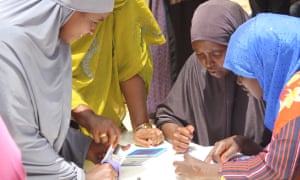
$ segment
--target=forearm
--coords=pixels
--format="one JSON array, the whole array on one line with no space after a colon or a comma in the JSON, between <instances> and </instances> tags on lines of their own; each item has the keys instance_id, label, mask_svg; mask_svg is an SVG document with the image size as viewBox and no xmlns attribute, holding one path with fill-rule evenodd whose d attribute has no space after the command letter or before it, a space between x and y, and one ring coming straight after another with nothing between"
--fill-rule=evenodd
<instances>
[{"instance_id":1,"label":"forearm","mask_svg":"<svg viewBox=\"0 0 300 180\"><path fill-rule=\"evenodd\" d=\"M149 122L147 111L146 100L146 94L145 85L143 80L140 76L136 75L135 76L128 80L121 83L121 89L125 97L130 116L133 129L137 127L138 125Z\"/></svg>"},{"instance_id":2,"label":"forearm","mask_svg":"<svg viewBox=\"0 0 300 180\"><path fill-rule=\"evenodd\" d=\"M89 119L93 116L95 116L95 114L88 106L84 105L80 105L78 106L72 110L72 116L75 121L80 125L84 127L88 128L89 124L88 123L88 119Z\"/></svg>"}]
</instances>

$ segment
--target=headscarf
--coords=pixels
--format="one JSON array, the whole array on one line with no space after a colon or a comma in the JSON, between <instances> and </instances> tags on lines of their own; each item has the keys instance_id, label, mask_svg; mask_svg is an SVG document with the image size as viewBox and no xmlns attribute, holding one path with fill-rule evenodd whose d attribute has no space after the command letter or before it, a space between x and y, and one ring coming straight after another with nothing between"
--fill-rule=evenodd
<instances>
[{"instance_id":1,"label":"headscarf","mask_svg":"<svg viewBox=\"0 0 300 180\"><path fill-rule=\"evenodd\" d=\"M191 41L202 40L206 40L214 42L223 45L227 45L232 34L237 28L237 27L248 19L248 15L241 7L241 6L236 3L229 0L210 0L206 2L199 5L195 11L192 19L191 32Z\"/></svg>"},{"instance_id":2,"label":"headscarf","mask_svg":"<svg viewBox=\"0 0 300 180\"><path fill-rule=\"evenodd\" d=\"M190 124L195 127L193 142L203 145L212 145L216 142L227 137L238 134L252 138L257 144L266 144L263 138L263 133L264 129L263 122L264 109L263 102L257 100L253 97L248 97L246 93L240 86L236 84L236 76L231 73L220 79L213 77L207 72L206 68L200 64L194 52L186 62L172 87L170 92L164 102L158 106L156 114L158 118L156 124L159 128L163 124L168 122L177 124L183 126ZM239 25L247 20L247 16L241 7L235 3L227 0L211 0L207 2L199 5L194 15L192 29L192 36L194 40L208 40L226 45L231 35Z\"/></svg>"},{"instance_id":3,"label":"headscarf","mask_svg":"<svg viewBox=\"0 0 300 180\"><path fill-rule=\"evenodd\" d=\"M1 34L1 40L5 42L7 46L13 48L17 56L13 57L8 53L2 53L2 58L12 63L14 58L15 63L21 63L24 69L21 71L31 84L32 92L31 96L36 98L32 100L39 112L39 116L34 119L40 121L40 128L44 130L45 136L53 134L54 131L58 132L61 128L66 129L69 122L64 120L70 119L70 97L66 93L63 99L61 93L56 93L59 89L70 94L71 90L70 47L59 39L59 31L61 27L69 18L74 11L61 5L72 1L69 0L65 1L61 0L57 2L50 0L7 0L0 2L0 19L2 31L6 29L10 31ZM48 112L57 112L57 107L51 104L54 99L66 100L61 103L66 105L60 109L64 112L57 113L58 117L53 114L52 121L43 120L43 117L47 119L51 117ZM88 10L102 12L98 7L102 0L91 2ZM73 10L78 6L78 2L73 4L68 3ZM46 92L40 92L44 84L47 88ZM23 39L15 39L15 34L21 35ZM53 124L53 120L63 121L55 123L55 128L52 129ZM49 140L52 144L56 139ZM52 100L48 100L50 93ZM65 73L60 73L65 68ZM59 80L56 84L54 80ZM29 112L24 112L25 116ZM58 147L62 144L61 140Z\"/></svg>"},{"instance_id":4,"label":"headscarf","mask_svg":"<svg viewBox=\"0 0 300 180\"><path fill-rule=\"evenodd\" d=\"M114 0L84 0L84 3L83 0L52 0L54 1L61 5L70 9L75 10L81 12L101 13L107 13L112 11L114 4Z\"/></svg>"},{"instance_id":5,"label":"headscarf","mask_svg":"<svg viewBox=\"0 0 300 180\"><path fill-rule=\"evenodd\" d=\"M232 36L227 50L224 67L232 71L236 74L248 78L253 78L257 79L263 91L263 98L267 103L265 119L265 125L271 130L273 130L275 119L279 109L279 97L282 90L287 81L300 69L300 33L299 29L300 25L300 19L290 16L275 14L261 14L242 25L238 29Z\"/></svg>"},{"instance_id":6,"label":"headscarf","mask_svg":"<svg viewBox=\"0 0 300 180\"><path fill-rule=\"evenodd\" d=\"M65 139L69 126L70 121L71 91L71 57L70 46L59 39L59 33L60 29L67 21L78 6L79 1L63 0L58 1L50 0L5 0L0 2L0 78L0 112L10 131L14 139L22 151L24 165L29 174L37 174L44 175L48 173L71 175L76 176L76 166L63 160L58 153ZM90 5L84 6L86 11L99 12L103 12L99 7L104 0L89 1ZM68 3L68 8L63 5Z\"/></svg>"}]
</instances>

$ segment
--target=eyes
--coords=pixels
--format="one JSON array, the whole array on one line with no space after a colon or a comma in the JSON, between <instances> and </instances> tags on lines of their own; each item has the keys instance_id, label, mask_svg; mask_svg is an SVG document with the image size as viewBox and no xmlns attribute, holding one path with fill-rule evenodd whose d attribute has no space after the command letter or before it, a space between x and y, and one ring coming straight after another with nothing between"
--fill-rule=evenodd
<instances>
[{"instance_id":1,"label":"eyes","mask_svg":"<svg viewBox=\"0 0 300 180\"><path fill-rule=\"evenodd\" d=\"M199 60L199 61L203 62L207 60L208 59L210 59L214 61L220 61L221 59L221 61L225 58L223 58L225 55L225 51L221 50L214 50L206 53L204 52L196 52L196 55Z\"/></svg>"}]
</instances>

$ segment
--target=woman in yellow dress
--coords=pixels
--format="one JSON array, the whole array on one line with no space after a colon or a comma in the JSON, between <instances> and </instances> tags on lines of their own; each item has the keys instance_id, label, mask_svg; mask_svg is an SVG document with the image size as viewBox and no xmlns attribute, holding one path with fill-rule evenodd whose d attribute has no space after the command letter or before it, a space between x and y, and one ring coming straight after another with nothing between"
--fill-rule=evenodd
<instances>
[{"instance_id":1,"label":"woman in yellow dress","mask_svg":"<svg viewBox=\"0 0 300 180\"><path fill-rule=\"evenodd\" d=\"M149 90L152 74L152 61L149 46L153 44L161 44L165 42L165 39L145 0L116 0L113 13L98 25L96 32L92 35L87 35L72 43L72 70L73 74L72 113L73 119L80 125L87 127L87 133L93 137L96 142L107 143L116 145L120 138L120 128L126 113L126 105L127 105L134 133L135 144L146 147L153 146L160 144L164 139L163 135L159 129L152 127L149 121L146 104L146 99L148 88Z\"/></svg>"}]
</instances>

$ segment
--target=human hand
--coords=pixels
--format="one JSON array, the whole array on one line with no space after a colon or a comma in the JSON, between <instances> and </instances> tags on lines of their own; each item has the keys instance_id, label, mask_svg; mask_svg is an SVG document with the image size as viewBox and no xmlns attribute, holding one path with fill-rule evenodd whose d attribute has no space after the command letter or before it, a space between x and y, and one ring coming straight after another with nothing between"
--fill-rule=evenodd
<instances>
[{"instance_id":1,"label":"human hand","mask_svg":"<svg viewBox=\"0 0 300 180\"><path fill-rule=\"evenodd\" d=\"M101 116L95 115L89 119L89 123L88 130L92 135L96 143L101 143L105 144L105 143L114 145L113 146L113 147L117 147L116 146L120 140L121 136L121 132L119 128L114 121L107 118Z\"/></svg>"},{"instance_id":2,"label":"human hand","mask_svg":"<svg viewBox=\"0 0 300 180\"><path fill-rule=\"evenodd\" d=\"M189 143L190 143L193 137L194 127L192 125L188 125L185 127L178 126L173 134L172 142L173 148L177 153L183 153L187 151L189 147Z\"/></svg>"},{"instance_id":3,"label":"human hand","mask_svg":"<svg viewBox=\"0 0 300 180\"><path fill-rule=\"evenodd\" d=\"M118 174L116 170L114 170L114 169L110 164L106 163L104 164L97 164L91 169L87 172L86 173L86 180L100 180L98 179L105 180L116 180L118 176Z\"/></svg>"},{"instance_id":4,"label":"human hand","mask_svg":"<svg viewBox=\"0 0 300 180\"><path fill-rule=\"evenodd\" d=\"M262 148L250 139L244 136L235 135L227 138L220 141L216 142L213 148L208 155L205 160L205 162L215 161L216 162L225 162L229 160L232 156L239 152L240 152L246 155L251 155L256 154L262 150Z\"/></svg>"},{"instance_id":5,"label":"human hand","mask_svg":"<svg viewBox=\"0 0 300 180\"><path fill-rule=\"evenodd\" d=\"M105 144L105 143L110 144L112 144L115 148L121 137L121 132L119 128L114 121L105 117L96 115L93 111L87 108L83 110L82 109L84 108L80 107L80 111L76 109L72 111L72 115L75 119L78 124L86 128L93 138L96 143L100 143Z\"/></svg>"},{"instance_id":6,"label":"human hand","mask_svg":"<svg viewBox=\"0 0 300 180\"><path fill-rule=\"evenodd\" d=\"M156 146L160 144L164 141L164 136L161 130L157 128L143 128L134 132L134 140L136 145L139 146L148 147L152 146Z\"/></svg>"},{"instance_id":7,"label":"human hand","mask_svg":"<svg viewBox=\"0 0 300 180\"><path fill-rule=\"evenodd\" d=\"M174 161L173 165L175 166L175 173L180 176L186 179L200 179L205 177L209 177L209 179L214 179L214 177L220 179L220 178L218 175L219 164L212 164L206 163L198 159L197 159L190 155L186 153L185 155L184 153L184 161Z\"/></svg>"},{"instance_id":8,"label":"human hand","mask_svg":"<svg viewBox=\"0 0 300 180\"><path fill-rule=\"evenodd\" d=\"M94 141L92 141L90 145L88 150L86 159L91 161L95 164L99 163L103 158L105 155L109 147L107 144L97 143Z\"/></svg>"}]
</instances>

